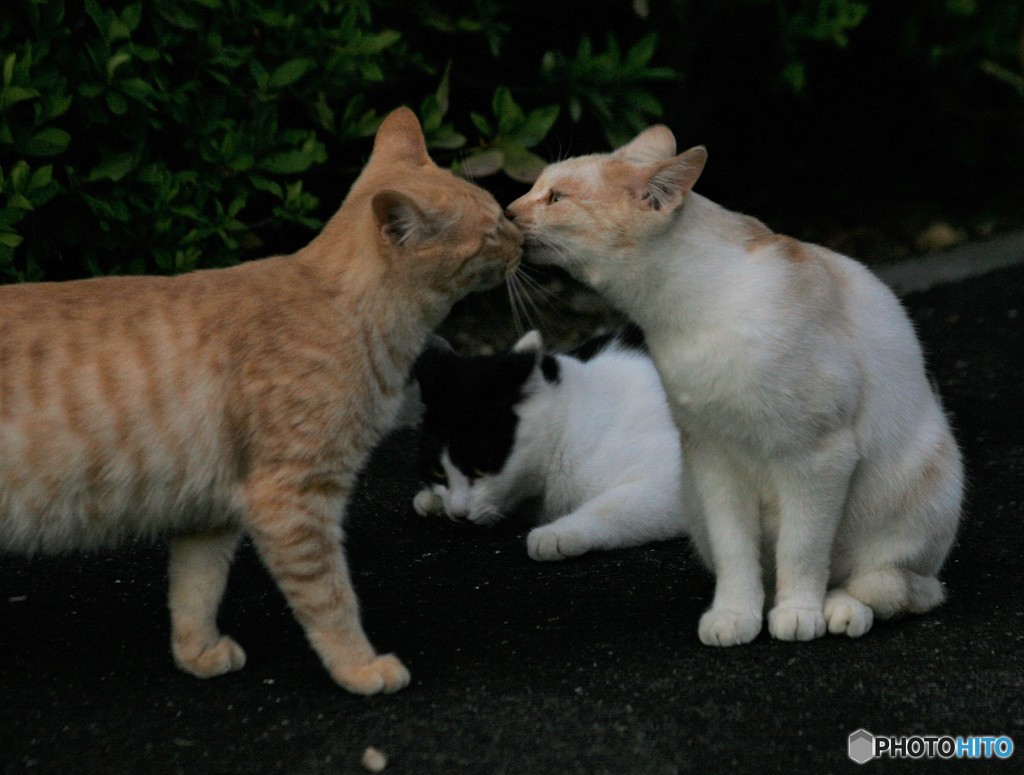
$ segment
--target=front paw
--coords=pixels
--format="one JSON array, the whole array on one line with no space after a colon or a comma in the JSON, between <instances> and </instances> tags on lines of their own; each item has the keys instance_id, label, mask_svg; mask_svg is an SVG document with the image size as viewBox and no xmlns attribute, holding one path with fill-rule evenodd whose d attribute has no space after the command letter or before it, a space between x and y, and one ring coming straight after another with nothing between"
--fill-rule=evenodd
<instances>
[{"instance_id":1,"label":"front paw","mask_svg":"<svg viewBox=\"0 0 1024 775\"><path fill-rule=\"evenodd\" d=\"M697 632L703 645L725 647L748 643L756 638L762 628L762 620L760 615L750 612L719 608L711 608L702 615Z\"/></svg>"},{"instance_id":2,"label":"front paw","mask_svg":"<svg viewBox=\"0 0 1024 775\"><path fill-rule=\"evenodd\" d=\"M417 514L424 517L440 515L444 511L443 502L440 496L430 489L426 488L417 493L413 500L413 507Z\"/></svg>"},{"instance_id":3,"label":"front paw","mask_svg":"<svg viewBox=\"0 0 1024 775\"><path fill-rule=\"evenodd\" d=\"M407 686L411 679L409 671L396 656L390 654L377 657L367 664L338 666L331 669L331 675L337 683L350 692L362 695L370 695L395 692Z\"/></svg>"},{"instance_id":4,"label":"front paw","mask_svg":"<svg viewBox=\"0 0 1024 775\"><path fill-rule=\"evenodd\" d=\"M574 533L558 531L549 526L534 529L528 534L527 541L528 554L532 559L538 561L556 561L582 555L587 552L589 548L584 538Z\"/></svg>"},{"instance_id":5,"label":"front paw","mask_svg":"<svg viewBox=\"0 0 1024 775\"><path fill-rule=\"evenodd\" d=\"M195 642L182 642L176 641L172 643L172 651L175 662L180 669L200 678L210 678L241 669L245 665L246 659L245 653L238 643L228 636L221 636L211 644Z\"/></svg>"},{"instance_id":6,"label":"front paw","mask_svg":"<svg viewBox=\"0 0 1024 775\"><path fill-rule=\"evenodd\" d=\"M824 635L826 630L825 618L820 607L799 607L783 605L777 605L768 613L768 625L770 634L776 639L786 641L806 641L815 639Z\"/></svg>"}]
</instances>

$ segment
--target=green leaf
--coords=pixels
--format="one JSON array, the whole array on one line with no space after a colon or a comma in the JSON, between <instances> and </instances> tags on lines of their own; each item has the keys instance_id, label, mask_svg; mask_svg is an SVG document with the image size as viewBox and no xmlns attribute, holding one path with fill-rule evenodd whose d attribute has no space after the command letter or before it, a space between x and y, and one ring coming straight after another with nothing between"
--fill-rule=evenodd
<instances>
[{"instance_id":1,"label":"green leaf","mask_svg":"<svg viewBox=\"0 0 1024 775\"><path fill-rule=\"evenodd\" d=\"M21 149L26 155L37 156L47 156L59 154L68 148L70 140L70 133L55 127L47 127L38 132L21 145Z\"/></svg>"},{"instance_id":2,"label":"green leaf","mask_svg":"<svg viewBox=\"0 0 1024 775\"><path fill-rule=\"evenodd\" d=\"M18 103L34 99L40 96L40 92L36 89L27 87L9 86L4 88L0 94L0 111L4 111Z\"/></svg>"},{"instance_id":3,"label":"green leaf","mask_svg":"<svg viewBox=\"0 0 1024 775\"><path fill-rule=\"evenodd\" d=\"M471 112L470 117L472 122L483 137L490 138L494 136L494 132L488 120L482 115L475 112Z\"/></svg>"},{"instance_id":4,"label":"green leaf","mask_svg":"<svg viewBox=\"0 0 1024 775\"><path fill-rule=\"evenodd\" d=\"M456 150L465 146L467 139L464 135L450 129L441 128L437 131L428 137L427 147L448 150Z\"/></svg>"},{"instance_id":5,"label":"green leaf","mask_svg":"<svg viewBox=\"0 0 1024 775\"><path fill-rule=\"evenodd\" d=\"M134 167L135 161L132 154L123 153L106 157L95 166L86 177L87 182L94 182L105 179L117 182L124 178Z\"/></svg>"},{"instance_id":6,"label":"green leaf","mask_svg":"<svg viewBox=\"0 0 1024 775\"><path fill-rule=\"evenodd\" d=\"M22 243L24 238L20 235L14 232L4 231L0 233L0 244L8 247L12 249L16 248Z\"/></svg>"},{"instance_id":7,"label":"green leaf","mask_svg":"<svg viewBox=\"0 0 1024 775\"><path fill-rule=\"evenodd\" d=\"M517 144L502 145L505 156L504 170L508 176L517 181L530 184L534 182L547 165L545 160Z\"/></svg>"},{"instance_id":8,"label":"green leaf","mask_svg":"<svg viewBox=\"0 0 1024 775\"><path fill-rule=\"evenodd\" d=\"M296 58L284 63L275 70L271 75L268 82L268 88L275 90L283 88L299 80L314 64L313 60L306 58Z\"/></svg>"},{"instance_id":9,"label":"green leaf","mask_svg":"<svg viewBox=\"0 0 1024 775\"><path fill-rule=\"evenodd\" d=\"M13 80L14 70L17 58L16 54L12 53L5 58L3 65L3 86L6 88L10 86Z\"/></svg>"},{"instance_id":10,"label":"green leaf","mask_svg":"<svg viewBox=\"0 0 1024 775\"><path fill-rule=\"evenodd\" d=\"M265 157L259 162L258 167L273 174L288 175L302 173L309 169L313 161L313 155L307 151L299 150L290 150L273 153Z\"/></svg>"},{"instance_id":11,"label":"green leaf","mask_svg":"<svg viewBox=\"0 0 1024 775\"><path fill-rule=\"evenodd\" d=\"M490 149L477 152L458 162L453 165L453 171L457 174L469 179L477 179L491 175L501 170L505 160L504 153L498 149Z\"/></svg>"},{"instance_id":12,"label":"green leaf","mask_svg":"<svg viewBox=\"0 0 1024 775\"><path fill-rule=\"evenodd\" d=\"M496 89L492 101L492 110L498 121L498 135L504 135L511 132L524 121L524 115L522 110L512 97L508 87L501 86Z\"/></svg>"},{"instance_id":13,"label":"green leaf","mask_svg":"<svg viewBox=\"0 0 1024 775\"><path fill-rule=\"evenodd\" d=\"M530 148L541 142L549 133L557 119L560 111L560 106L552 105L533 110L526 118L522 127L516 134L516 138L525 148Z\"/></svg>"}]
</instances>

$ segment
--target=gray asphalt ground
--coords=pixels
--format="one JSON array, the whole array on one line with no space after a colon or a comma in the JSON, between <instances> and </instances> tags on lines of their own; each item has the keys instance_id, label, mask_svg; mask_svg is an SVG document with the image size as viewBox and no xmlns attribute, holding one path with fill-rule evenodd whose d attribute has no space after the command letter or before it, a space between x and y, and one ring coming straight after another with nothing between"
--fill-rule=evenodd
<instances>
[{"instance_id":1,"label":"gray asphalt ground","mask_svg":"<svg viewBox=\"0 0 1024 775\"><path fill-rule=\"evenodd\" d=\"M479 532L417 517L409 504L417 486L413 431L393 435L376 451L351 508L348 548L369 634L379 649L398 652L413 672L413 684L396 695L368 698L350 696L331 683L250 547L244 547L233 572L220 623L247 648L250 663L238 673L204 682L176 671L169 654L164 546L132 545L108 555L55 558L0 558L0 770L4 773L360 773L363 749L372 745L385 752L392 773L827 773L859 769L847 756L847 738L860 727L879 735L1007 735L1018 748L1009 761L979 760L962 763L963 772L1018 771L1024 756L1024 544L1022 388L1024 265L1019 264L905 296L966 455L971 486L962 533L945 571L950 601L931 614L878 625L862 640L829 637L806 644L776 643L764 635L748 646L719 651L700 645L695 629L714 587L682 540L552 564L534 563L526 556L522 523ZM962 248L964 260L981 267L990 252L1007 265L1022 257L1019 243ZM863 772L930 772L951 763L884 760L864 765Z\"/></svg>"}]
</instances>

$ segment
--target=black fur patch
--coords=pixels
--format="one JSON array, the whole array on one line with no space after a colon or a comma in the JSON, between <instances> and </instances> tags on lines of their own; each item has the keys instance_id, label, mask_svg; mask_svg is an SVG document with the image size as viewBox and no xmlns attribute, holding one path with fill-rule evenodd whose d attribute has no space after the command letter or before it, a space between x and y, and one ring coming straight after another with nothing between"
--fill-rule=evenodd
<instances>
[{"instance_id":1,"label":"black fur patch","mask_svg":"<svg viewBox=\"0 0 1024 775\"><path fill-rule=\"evenodd\" d=\"M614 332L593 337L576 346L568 354L577 359L585 362L590 360L610 346L613 342L617 342L625 349L636 350L643 353L648 353L645 337L639 326L630 322L622 328Z\"/></svg>"},{"instance_id":2,"label":"black fur patch","mask_svg":"<svg viewBox=\"0 0 1024 775\"><path fill-rule=\"evenodd\" d=\"M465 358L431 348L421 356L413 370L419 383L425 410L423 420L423 440L420 451L420 467L425 481L431 481L442 450L447 448L453 464L468 477L497 473L505 464L511 451L518 420L513 408L522 399L524 386L534 367L535 358L533 353L510 353L494 356Z\"/></svg>"},{"instance_id":3,"label":"black fur patch","mask_svg":"<svg viewBox=\"0 0 1024 775\"><path fill-rule=\"evenodd\" d=\"M540 367L543 376L546 381L550 383L557 383L560 379L560 367L556 358L551 355L545 355L542 359Z\"/></svg>"}]
</instances>

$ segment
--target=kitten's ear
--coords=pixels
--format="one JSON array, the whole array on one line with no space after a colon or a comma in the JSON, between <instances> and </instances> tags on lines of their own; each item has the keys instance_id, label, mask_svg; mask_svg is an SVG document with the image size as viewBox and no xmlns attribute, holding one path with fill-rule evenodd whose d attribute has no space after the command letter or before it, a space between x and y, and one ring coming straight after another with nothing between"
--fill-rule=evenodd
<instances>
[{"instance_id":1,"label":"kitten's ear","mask_svg":"<svg viewBox=\"0 0 1024 775\"><path fill-rule=\"evenodd\" d=\"M655 125L643 131L627 144L616 150L612 155L615 158L642 163L652 163L666 160L675 155L676 151L676 140L671 130L663 125Z\"/></svg>"},{"instance_id":2,"label":"kitten's ear","mask_svg":"<svg viewBox=\"0 0 1024 775\"><path fill-rule=\"evenodd\" d=\"M707 152L704 146L698 146L688 150L681 154L654 166L643 188L641 199L650 208L655 210L668 209L675 209L680 206L687 195L692 189L703 170L707 160Z\"/></svg>"},{"instance_id":3,"label":"kitten's ear","mask_svg":"<svg viewBox=\"0 0 1024 775\"><path fill-rule=\"evenodd\" d=\"M388 115L379 127L375 138L372 159L393 162L403 162L419 165L433 164L426 150L426 144L420 123L413 111L406 107L400 107Z\"/></svg>"},{"instance_id":4,"label":"kitten's ear","mask_svg":"<svg viewBox=\"0 0 1024 775\"><path fill-rule=\"evenodd\" d=\"M534 329L530 331L520 338L512 347L512 352L525 353L525 352L538 353L543 352L544 346L543 340L539 331Z\"/></svg>"},{"instance_id":5,"label":"kitten's ear","mask_svg":"<svg viewBox=\"0 0 1024 775\"><path fill-rule=\"evenodd\" d=\"M410 196L394 190L383 190L374 195L371 206L382 237L387 241L398 247L403 247L430 237L438 231L430 216Z\"/></svg>"}]
</instances>

